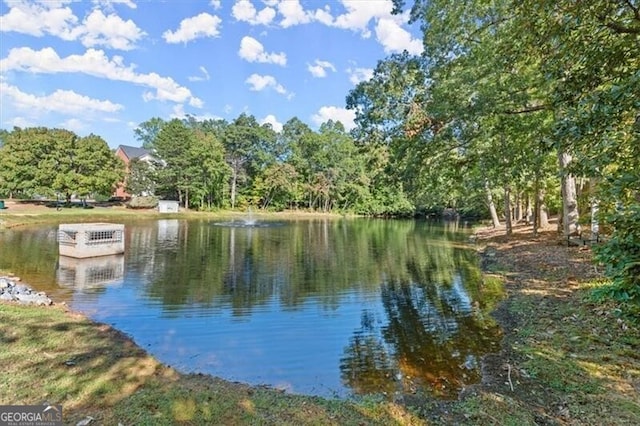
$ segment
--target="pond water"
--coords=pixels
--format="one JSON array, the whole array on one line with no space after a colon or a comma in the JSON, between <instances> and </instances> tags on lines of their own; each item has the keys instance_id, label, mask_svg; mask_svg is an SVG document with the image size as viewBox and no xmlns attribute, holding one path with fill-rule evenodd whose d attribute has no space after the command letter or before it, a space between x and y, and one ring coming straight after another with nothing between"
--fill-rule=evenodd
<instances>
[{"instance_id":1,"label":"pond water","mask_svg":"<svg viewBox=\"0 0 640 426\"><path fill-rule=\"evenodd\" d=\"M126 223L126 254L88 259L59 258L55 225L0 231L0 269L10 270L41 291L100 322L108 323L131 336L142 347L167 364L183 372L201 372L236 381L274 386L294 393L343 397L381 392L390 397L418 392L453 399L465 385L480 381L480 357L498 350L501 332L488 314L502 294L500 286L482 281L475 252L466 245L456 223L442 225L421 221L345 219L268 222L162 220Z\"/></svg>"}]
</instances>

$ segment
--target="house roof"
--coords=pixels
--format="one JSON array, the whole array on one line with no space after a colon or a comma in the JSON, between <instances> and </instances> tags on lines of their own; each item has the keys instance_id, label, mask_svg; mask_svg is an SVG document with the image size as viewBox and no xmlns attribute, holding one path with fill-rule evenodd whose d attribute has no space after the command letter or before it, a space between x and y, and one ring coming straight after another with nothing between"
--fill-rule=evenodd
<instances>
[{"instance_id":1,"label":"house roof","mask_svg":"<svg viewBox=\"0 0 640 426\"><path fill-rule=\"evenodd\" d=\"M150 151L143 148L124 145L119 145L119 147L128 159L131 160L153 154Z\"/></svg>"}]
</instances>

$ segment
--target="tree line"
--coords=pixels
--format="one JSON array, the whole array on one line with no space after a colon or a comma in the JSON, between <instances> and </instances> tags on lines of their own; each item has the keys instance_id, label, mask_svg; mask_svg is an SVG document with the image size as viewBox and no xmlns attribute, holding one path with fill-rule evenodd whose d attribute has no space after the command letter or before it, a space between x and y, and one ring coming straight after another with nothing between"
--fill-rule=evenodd
<instances>
[{"instance_id":1,"label":"tree line","mask_svg":"<svg viewBox=\"0 0 640 426\"><path fill-rule=\"evenodd\" d=\"M373 215L411 214L414 207L402 190L401 181L392 179L387 170L388 163L384 152L359 143L339 122L327 121L316 131L295 117L284 124L280 132L275 132L270 124L259 124L253 115L242 114L233 120L198 120L193 117L166 121L156 117L140 124L135 133L142 146L151 151L157 160L155 164L139 161L132 164L126 187L134 194L152 192L160 196L179 200L182 205L201 210L229 208L234 209L258 208L272 210L299 209L326 212L337 211Z\"/></svg>"},{"instance_id":2,"label":"tree line","mask_svg":"<svg viewBox=\"0 0 640 426\"><path fill-rule=\"evenodd\" d=\"M590 228L608 235L606 243L596 247L597 257L614 281L613 292L619 299L640 301L640 96L640 3L636 0L511 0L450 2L445 0L394 0L394 13L408 13L411 21L421 24L425 52L419 56L397 54L380 61L371 79L359 84L347 97L348 106L357 112L356 138L369 144L389 148L393 171L401 175L414 200L436 199L440 205L455 205L481 199L496 226L504 222L508 235L526 204L530 207L534 233L546 222L547 208L557 204L561 234L566 237Z\"/></svg>"},{"instance_id":3,"label":"tree line","mask_svg":"<svg viewBox=\"0 0 640 426\"><path fill-rule=\"evenodd\" d=\"M183 207L200 210L241 209L253 208L278 211L288 209L328 212L338 211L381 216L413 214L414 205L402 187L402 181L394 178L388 169L387 152L358 142L339 122L329 121L314 130L297 118L290 119L278 133L268 124L259 124L253 115L242 114L233 120L199 120L191 116L181 119L164 120L156 117L141 123L134 132L136 138L152 155L151 161L135 159L126 167L111 151L105 141L94 135L82 138L67 130L43 128L15 128L0 135L0 195L22 197L42 196L69 199L73 196L109 198L118 182L124 182L126 190L134 196L151 194L160 198L177 199Z\"/></svg>"},{"instance_id":4,"label":"tree line","mask_svg":"<svg viewBox=\"0 0 640 426\"><path fill-rule=\"evenodd\" d=\"M620 299L640 299L640 77L640 5L637 0L510 0L451 2L444 0L394 0L395 13L408 13L412 22L421 24L425 51L420 55L396 54L380 60L371 79L360 83L346 96L347 106L355 111L357 128L347 133L340 122L325 122L316 132L295 117L288 121L280 132L244 113L232 121L152 118L135 129L136 138L158 158L158 164L132 164L127 184L132 193L150 192L179 200L185 206L198 209L247 208L345 211L370 215L399 215L444 208L485 215L511 233L514 221L530 220L534 232L546 224L549 212L559 211L559 231L566 237L594 224L609 237L598 249L598 256L617 285L615 292ZM99 173L83 165L84 159L106 152L97 137L80 138L64 130L15 129L0 136L5 145L0 150L0 191L10 193L54 190L61 193L103 191L121 177L119 165ZM83 151L91 142L102 146Z\"/></svg>"}]
</instances>

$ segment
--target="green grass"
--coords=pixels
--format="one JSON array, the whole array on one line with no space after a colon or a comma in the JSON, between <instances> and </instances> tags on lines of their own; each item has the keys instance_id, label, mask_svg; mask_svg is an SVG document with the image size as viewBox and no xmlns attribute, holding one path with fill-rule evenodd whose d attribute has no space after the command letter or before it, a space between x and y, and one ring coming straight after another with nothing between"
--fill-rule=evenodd
<instances>
[{"instance_id":1,"label":"green grass","mask_svg":"<svg viewBox=\"0 0 640 426\"><path fill-rule=\"evenodd\" d=\"M532 426L537 425L535 417L528 406L513 398L500 394L482 393L467 398L455 406L453 410L458 419L455 423L466 425L479 425Z\"/></svg>"},{"instance_id":2,"label":"green grass","mask_svg":"<svg viewBox=\"0 0 640 426\"><path fill-rule=\"evenodd\" d=\"M276 390L231 383L205 375L183 375L159 363L121 334L105 325L96 324L80 316L56 308L26 307L9 304L0 304L0 323L5 324L0 330L0 382L2 386L0 405L49 403L63 405L65 424L74 424L87 416L93 417L97 424L171 425L176 424L210 425L215 424L340 425L381 424L423 424L425 423L403 407L383 401L362 403L289 395Z\"/></svg>"},{"instance_id":3,"label":"green grass","mask_svg":"<svg viewBox=\"0 0 640 426\"><path fill-rule=\"evenodd\" d=\"M123 207L96 207L91 209L73 208L65 208L59 210L36 205L26 205L19 209L15 208L0 211L0 229L28 225L50 223L81 222L95 222L120 220L125 221L168 219L227 219L237 217L246 217L247 212L226 210L203 212L182 209L179 213L160 213L153 209L127 209ZM257 218L264 219L280 219L284 217L290 219L319 217L328 218L342 218L346 216L336 214L298 211L274 212L253 211L252 215Z\"/></svg>"}]
</instances>

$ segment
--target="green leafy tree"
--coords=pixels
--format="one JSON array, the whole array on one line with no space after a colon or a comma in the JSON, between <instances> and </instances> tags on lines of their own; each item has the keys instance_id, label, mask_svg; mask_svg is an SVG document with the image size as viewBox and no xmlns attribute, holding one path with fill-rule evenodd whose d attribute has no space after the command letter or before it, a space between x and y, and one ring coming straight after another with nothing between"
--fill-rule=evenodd
<instances>
[{"instance_id":1,"label":"green leafy tree","mask_svg":"<svg viewBox=\"0 0 640 426\"><path fill-rule=\"evenodd\" d=\"M137 140L142 143L142 147L149 150L153 150L155 141L166 122L160 118L154 117L140 124L134 131L134 135Z\"/></svg>"},{"instance_id":2,"label":"green leafy tree","mask_svg":"<svg viewBox=\"0 0 640 426\"><path fill-rule=\"evenodd\" d=\"M225 128L222 142L225 149L226 161L231 171L230 184L230 195L231 207L235 209L240 190L245 189L249 191L253 180L268 167L275 163L276 157L275 147L276 135L270 125L260 125L254 117L243 113Z\"/></svg>"},{"instance_id":3,"label":"green leafy tree","mask_svg":"<svg viewBox=\"0 0 640 426\"><path fill-rule=\"evenodd\" d=\"M637 95L640 91L640 4L636 1L614 1L596 0L588 2L554 1L526 1L514 8L519 24L526 25L523 34L532 49L542 53L541 69L552 88L551 99L555 113L554 137L574 154L573 172L590 178L597 183L589 195L588 202L595 208L599 208L605 232L611 232L611 238L604 244L596 248L599 260L605 264L614 284L614 293L620 300L640 302L640 253L638 249L640 245L640 183L640 103Z\"/></svg>"},{"instance_id":4,"label":"green leafy tree","mask_svg":"<svg viewBox=\"0 0 640 426\"><path fill-rule=\"evenodd\" d=\"M277 163L268 167L255 181L253 187L261 208L266 209L270 208L279 211L292 206L300 196L301 189L299 183L299 176L293 165L286 163Z\"/></svg>"},{"instance_id":5,"label":"green leafy tree","mask_svg":"<svg viewBox=\"0 0 640 426\"><path fill-rule=\"evenodd\" d=\"M190 151L190 155L194 162L192 169L191 183L192 191L194 197L192 198L200 209L219 207L224 205L226 198L225 192L231 172L224 158L225 151L221 141L213 132L207 132L203 130L202 126L198 125L193 131L192 145Z\"/></svg>"},{"instance_id":6,"label":"green leafy tree","mask_svg":"<svg viewBox=\"0 0 640 426\"><path fill-rule=\"evenodd\" d=\"M69 180L76 182L75 186L70 188L63 184L59 187L60 193L66 188L69 192L73 192L83 197L89 196L91 194L98 194L107 195L113 192L116 182L121 181L124 177L124 165L121 160L114 155L105 141L100 137L92 134L88 136L77 139L74 148L72 166L67 170L67 174L73 177ZM54 181L54 189L57 185Z\"/></svg>"},{"instance_id":7,"label":"green leafy tree","mask_svg":"<svg viewBox=\"0 0 640 426\"><path fill-rule=\"evenodd\" d=\"M177 197L178 201L187 208L189 207L189 194L190 186L193 174L191 170L195 167L194 160L191 154L192 147L194 140L193 132L179 119L174 119L164 124L153 142L153 147L157 156L162 162L163 166L157 170L157 174L159 182L159 189L164 195L172 198Z\"/></svg>"},{"instance_id":8,"label":"green leafy tree","mask_svg":"<svg viewBox=\"0 0 640 426\"><path fill-rule=\"evenodd\" d=\"M127 192L135 196L147 196L155 194L157 178L157 168L163 166L160 164L155 164L135 158L129 163L128 174L125 179L125 186Z\"/></svg>"},{"instance_id":9,"label":"green leafy tree","mask_svg":"<svg viewBox=\"0 0 640 426\"><path fill-rule=\"evenodd\" d=\"M82 138L67 130L40 128L16 128L8 134L0 153L3 166L2 181L6 191L12 194L22 194L26 196L60 194L69 202L73 194L83 197L96 193L109 194L115 185L124 175L124 166L120 160L115 157L104 140L98 136L92 135Z\"/></svg>"},{"instance_id":10,"label":"green leafy tree","mask_svg":"<svg viewBox=\"0 0 640 426\"><path fill-rule=\"evenodd\" d=\"M425 56L432 94L440 86L460 101L450 103L452 116L463 120L467 126L457 128L460 136L477 125L482 132L473 147L464 147L468 154L485 145L490 149L500 149L500 155L487 151L480 157L485 160L487 178L505 187L505 197L533 177L537 192L548 177L545 166L550 151L556 155L562 198L562 232L567 235L577 229L580 194L575 190L575 176L584 176L597 183L586 198L594 210L598 206L613 236L599 251L600 260L605 262L622 299L640 299L637 280L640 258L636 249L640 244L640 235L632 230L640 229L637 212L639 187L638 120L640 107L636 94L640 92L640 5L635 0L576 2L572 0L541 0L484 2L474 1L453 3L442 0L417 0L411 3L411 19L423 23ZM395 0L396 12L404 8L404 1ZM448 105L445 98L435 104ZM509 164L500 161L501 156L509 159Z\"/></svg>"}]
</instances>

